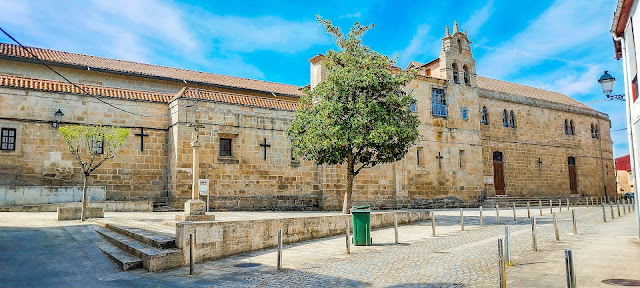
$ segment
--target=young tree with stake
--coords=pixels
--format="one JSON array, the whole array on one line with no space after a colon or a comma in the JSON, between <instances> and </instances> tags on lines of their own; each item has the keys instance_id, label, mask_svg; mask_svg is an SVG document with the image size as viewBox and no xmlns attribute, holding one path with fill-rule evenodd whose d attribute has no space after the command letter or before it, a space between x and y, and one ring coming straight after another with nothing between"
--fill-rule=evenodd
<instances>
[{"instance_id":1,"label":"young tree with stake","mask_svg":"<svg viewBox=\"0 0 640 288\"><path fill-rule=\"evenodd\" d=\"M331 165L346 164L347 189L342 213L347 213L350 206L354 179L364 168L370 168L382 163L391 163L401 159L405 156L409 148L415 144L419 136L417 128L420 122L417 116L409 107L417 101L403 89L416 76L410 71L404 71L395 67L397 57L392 58L376 52L362 43L362 36L375 25L361 26L357 21L346 36L329 21L318 16L317 20L332 37L338 47L338 51L328 51L324 60L328 74L326 78L302 97L294 119L288 130L294 152L305 159L314 161L319 165L327 164Z\"/></svg>"}]
</instances>

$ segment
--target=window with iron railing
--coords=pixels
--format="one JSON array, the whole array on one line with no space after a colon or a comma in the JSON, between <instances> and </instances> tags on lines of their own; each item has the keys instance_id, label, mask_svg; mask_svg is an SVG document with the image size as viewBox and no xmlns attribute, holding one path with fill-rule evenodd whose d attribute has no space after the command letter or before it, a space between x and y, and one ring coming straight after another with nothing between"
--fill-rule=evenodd
<instances>
[{"instance_id":1,"label":"window with iron railing","mask_svg":"<svg viewBox=\"0 0 640 288\"><path fill-rule=\"evenodd\" d=\"M443 89L436 88L432 88L432 114L435 116L447 117L447 108L446 103L445 94Z\"/></svg>"}]
</instances>

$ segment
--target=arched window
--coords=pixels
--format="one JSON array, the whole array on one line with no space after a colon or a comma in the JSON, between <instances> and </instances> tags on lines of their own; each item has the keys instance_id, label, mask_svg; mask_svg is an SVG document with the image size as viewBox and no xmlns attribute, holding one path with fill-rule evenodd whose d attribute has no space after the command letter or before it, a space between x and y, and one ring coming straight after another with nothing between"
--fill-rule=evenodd
<instances>
[{"instance_id":1,"label":"arched window","mask_svg":"<svg viewBox=\"0 0 640 288\"><path fill-rule=\"evenodd\" d=\"M569 133L571 135L575 135L574 126L573 120L570 120Z\"/></svg>"},{"instance_id":2,"label":"arched window","mask_svg":"<svg viewBox=\"0 0 640 288\"><path fill-rule=\"evenodd\" d=\"M564 121L564 132L567 136L569 133L569 128L568 121L566 118Z\"/></svg>"},{"instance_id":3,"label":"arched window","mask_svg":"<svg viewBox=\"0 0 640 288\"><path fill-rule=\"evenodd\" d=\"M509 125L511 128L515 128L516 127L515 124L515 118L513 110L511 110L509 116Z\"/></svg>"},{"instance_id":4,"label":"arched window","mask_svg":"<svg viewBox=\"0 0 640 288\"><path fill-rule=\"evenodd\" d=\"M595 134L595 138L599 138L600 134L599 136L599 128L598 124L595 124L594 132Z\"/></svg>"},{"instance_id":5,"label":"arched window","mask_svg":"<svg viewBox=\"0 0 640 288\"><path fill-rule=\"evenodd\" d=\"M488 125L488 114L487 110L485 106L483 106L482 111L482 118L481 123L484 125Z\"/></svg>"},{"instance_id":6,"label":"arched window","mask_svg":"<svg viewBox=\"0 0 640 288\"><path fill-rule=\"evenodd\" d=\"M504 127L508 127L508 114L506 109L504 109L503 112L503 125Z\"/></svg>"},{"instance_id":7,"label":"arched window","mask_svg":"<svg viewBox=\"0 0 640 288\"><path fill-rule=\"evenodd\" d=\"M467 65L463 65L463 76L464 84L468 86L470 86L470 84L469 69Z\"/></svg>"},{"instance_id":8,"label":"arched window","mask_svg":"<svg viewBox=\"0 0 640 288\"><path fill-rule=\"evenodd\" d=\"M595 135L594 125L595 124L591 123L591 136L592 138L596 138Z\"/></svg>"},{"instance_id":9,"label":"arched window","mask_svg":"<svg viewBox=\"0 0 640 288\"><path fill-rule=\"evenodd\" d=\"M458 65L455 63L452 64L453 75L453 79L455 84L459 84L459 76Z\"/></svg>"},{"instance_id":10,"label":"arched window","mask_svg":"<svg viewBox=\"0 0 640 288\"><path fill-rule=\"evenodd\" d=\"M462 42L459 38L457 41L458 48L458 52L461 53L462 53Z\"/></svg>"}]
</instances>

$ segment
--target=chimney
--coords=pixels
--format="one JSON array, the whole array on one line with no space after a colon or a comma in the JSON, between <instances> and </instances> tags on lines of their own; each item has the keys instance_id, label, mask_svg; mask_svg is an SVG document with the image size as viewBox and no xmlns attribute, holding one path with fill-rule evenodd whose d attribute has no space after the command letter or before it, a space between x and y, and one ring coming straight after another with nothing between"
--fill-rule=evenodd
<instances>
[{"instance_id":1,"label":"chimney","mask_svg":"<svg viewBox=\"0 0 640 288\"><path fill-rule=\"evenodd\" d=\"M325 63L326 60L324 54L319 54L309 59L310 63L310 88L312 89L325 79L327 74L327 71Z\"/></svg>"}]
</instances>

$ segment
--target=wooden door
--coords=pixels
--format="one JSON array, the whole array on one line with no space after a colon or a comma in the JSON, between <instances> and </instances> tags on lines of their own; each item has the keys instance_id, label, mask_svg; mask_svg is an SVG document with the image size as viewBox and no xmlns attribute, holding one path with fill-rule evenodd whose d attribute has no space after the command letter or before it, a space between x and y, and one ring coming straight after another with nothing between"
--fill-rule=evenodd
<instances>
[{"instance_id":1,"label":"wooden door","mask_svg":"<svg viewBox=\"0 0 640 288\"><path fill-rule=\"evenodd\" d=\"M577 187L577 177L575 159L574 157L568 157L568 164L569 178L570 190L572 195L576 195L578 194Z\"/></svg>"},{"instance_id":2,"label":"wooden door","mask_svg":"<svg viewBox=\"0 0 640 288\"><path fill-rule=\"evenodd\" d=\"M502 152L498 151L493 151L493 162L494 180L494 184L495 192L496 196L502 196L506 195L505 190L505 186L503 166L503 157Z\"/></svg>"}]
</instances>

